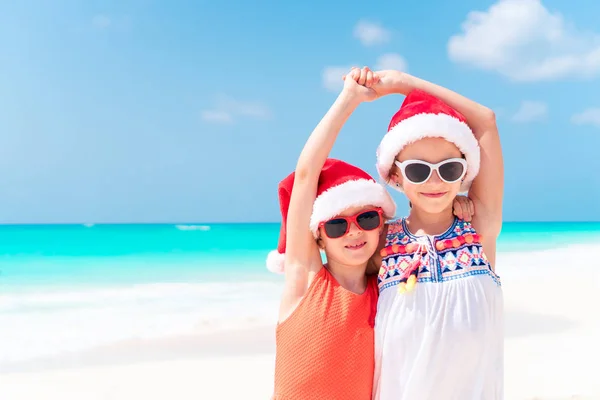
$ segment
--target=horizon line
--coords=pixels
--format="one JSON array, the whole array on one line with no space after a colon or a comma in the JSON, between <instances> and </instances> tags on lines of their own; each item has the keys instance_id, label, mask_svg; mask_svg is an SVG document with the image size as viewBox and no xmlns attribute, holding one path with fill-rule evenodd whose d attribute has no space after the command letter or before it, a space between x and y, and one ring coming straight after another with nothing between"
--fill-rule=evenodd
<instances>
[{"instance_id":1,"label":"horizon line","mask_svg":"<svg viewBox=\"0 0 600 400\"><path fill-rule=\"evenodd\" d=\"M223 221L201 222L184 222L152 221L145 222L141 221L131 221L127 222L123 221L115 221L111 222L22 222L4 223L0 222L0 226L50 226L54 225L71 226L85 226L108 225L165 225L176 226L180 225L187 226L193 225L197 226L220 225L238 225L261 224L280 224L282 221ZM507 220L502 223L600 223L600 220L528 220Z\"/></svg>"}]
</instances>

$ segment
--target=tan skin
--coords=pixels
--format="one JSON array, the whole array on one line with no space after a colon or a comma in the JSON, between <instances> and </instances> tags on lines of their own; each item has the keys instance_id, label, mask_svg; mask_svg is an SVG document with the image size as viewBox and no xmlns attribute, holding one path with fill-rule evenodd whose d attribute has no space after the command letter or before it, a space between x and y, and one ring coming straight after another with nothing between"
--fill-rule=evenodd
<instances>
[{"instance_id":1,"label":"tan skin","mask_svg":"<svg viewBox=\"0 0 600 400\"><path fill-rule=\"evenodd\" d=\"M412 90L419 89L427 92L439 98L464 116L479 144L481 157L480 170L469 190L469 197L472 201L476 212L472 220L472 225L480 235L483 248L492 267L496 265L496 243L502 227L503 198L504 188L504 171L503 158L498 129L494 112L490 109L448 89L415 77L401 71L386 70L374 72L376 82L373 87L379 97L390 94L399 94L408 95ZM409 217L412 229L421 230L428 233L436 233L451 216L446 211L431 215L430 211L441 204L434 207L434 203L427 203L428 208L414 214L414 206ZM428 150L409 150L416 152L415 156L427 157L436 147L424 145ZM401 180L397 173L388 178L394 180ZM436 185L436 181L431 184Z\"/></svg>"}]
</instances>

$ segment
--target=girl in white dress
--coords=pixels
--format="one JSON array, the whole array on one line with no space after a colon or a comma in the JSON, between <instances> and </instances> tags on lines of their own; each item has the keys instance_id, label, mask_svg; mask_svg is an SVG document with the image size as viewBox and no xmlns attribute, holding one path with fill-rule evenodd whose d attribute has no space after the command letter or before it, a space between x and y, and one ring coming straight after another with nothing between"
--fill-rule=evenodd
<instances>
[{"instance_id":1,"label":"girl in white dress","mask_svg":"<svg viewBox=\"0 0 600 400\"><path fill-rule=\"evenodd\" d=\"M378 278L380 295L375 327L375 370L373 398L380 400L497 400L503 398L503 303L500 279L495 273L496 241L502 226L503 164L501 147L494 114L491 110L447 89L397 71L378 71L379 82L373 87L380 96L395 93L407 95L398 113L394 115L377 151L377 168L381 177L393 187L404 193L412 204L409 216L391 223L388 228L384 247L381 251L381 267ZM453 216L452 202L457 194L467 190L475 208L471 223Z\"/></svg>"}]
</instances>

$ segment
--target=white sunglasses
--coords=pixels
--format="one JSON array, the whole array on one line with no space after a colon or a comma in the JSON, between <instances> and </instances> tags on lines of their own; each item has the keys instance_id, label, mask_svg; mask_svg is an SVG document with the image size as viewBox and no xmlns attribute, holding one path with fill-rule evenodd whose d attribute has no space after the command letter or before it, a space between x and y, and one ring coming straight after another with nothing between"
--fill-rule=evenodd
<instances>
[{"instance_id":1,"label":"white sunglasses","mask_svg":"<svg viewBox=\"0 0 600 400\"><path fill-rule=\"evenodd\" d=\"M399 167L405 179L414 184L422 184L429 180L434 170L437 172L441 180L447 183L454 183L460 180L465 176L467 168L467 163L465 159L461 158L451 158L435 164L420 160L407 160L402 162L395 160L395 165Z\"/></svg>"}]
</instances>

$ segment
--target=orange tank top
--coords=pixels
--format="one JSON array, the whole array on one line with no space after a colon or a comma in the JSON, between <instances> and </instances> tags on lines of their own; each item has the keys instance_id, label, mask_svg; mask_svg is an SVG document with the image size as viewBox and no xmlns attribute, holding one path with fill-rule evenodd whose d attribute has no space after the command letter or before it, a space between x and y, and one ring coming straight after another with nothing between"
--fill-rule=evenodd
<instances>
[{"instance_id":1,"label":"orange tank top","mask_svg":"<svg viewBox=\"0 0 600 400\"><path fill-rule=\"evenodd\" d=\"M276 342L275 382L273 400L371 400L374 366L374 324L378 293L376 276L370 276L365 292L360 295L351 292L341 286L325 267L315 277L307 292L294 312L277 327Z\"/></svg>"}]
</instances>

